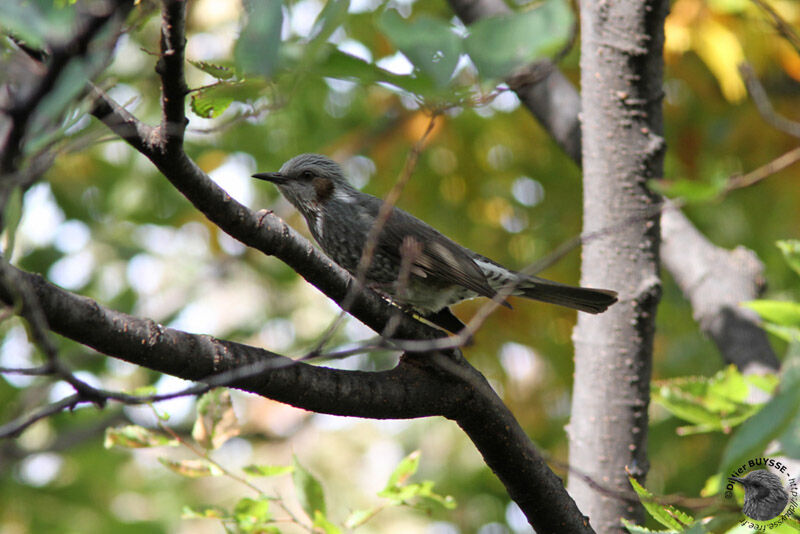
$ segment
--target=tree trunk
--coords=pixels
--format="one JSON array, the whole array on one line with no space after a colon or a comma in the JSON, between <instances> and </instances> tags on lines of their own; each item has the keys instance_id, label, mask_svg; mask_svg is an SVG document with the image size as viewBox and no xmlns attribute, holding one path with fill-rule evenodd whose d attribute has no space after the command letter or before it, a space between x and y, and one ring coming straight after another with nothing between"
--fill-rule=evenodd
<instances>
[{"instance_id":1,"label":"tree trunk","mask_svg":"<svg viewBox=\"0 0 800 534\"><path fill-rule=\"evenodd\" d=\"M571 468L592 478L594 485L577 476L570 476L569 490L598 533L623 532L620 517L643 521L643 510L631 500L620 499L619 492L630 491L626 469L642 480L649 469L646 453L649 394L655 312L660 297L659 262L659 197L647 188L646 180L661 177L665 145L662 135L662 68L663 26L668 6L667 0L581 0L582 157L584 173L584 234L600 233L583 245L582 285L617 289L621 301L599 317L581 313L573 336L576 350L572 418L569 428Z\"/></svg>"}]
</instances>

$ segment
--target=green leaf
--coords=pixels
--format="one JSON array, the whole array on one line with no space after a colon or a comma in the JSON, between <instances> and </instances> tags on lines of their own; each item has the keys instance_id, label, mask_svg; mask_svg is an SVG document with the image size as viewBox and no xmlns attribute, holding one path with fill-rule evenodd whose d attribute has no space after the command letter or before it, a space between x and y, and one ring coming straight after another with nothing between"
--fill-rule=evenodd
<instances>
[{"instance_id":1,"label":"green leaf","mask_svg":"<svg viewBox=\"0 0 800 534\"><path fill-rule=\"evenodd\" d=\"M428 480L418 483L388 487L377 494L380 496L391 500L396 504L405 504L428 511L430 508L429 504L434 504L439 505L447 509L453 509L458 505L452 496L443 496L434 492L433 489L434 483ZM417 502L411 502L415 500L420 500Z\"/></svg>"},{"instance_id":2,"label":"green leaf","mask_svg":"<svg viewBox=\"0 0 800 534\"><path fill-rule=\"evenodd\" d=\"M221 115L234 101L243 102L253 101L260 97L267 86L266 82L256 79L231 82L219 82L192 92L191 103L192 111L203 118L215 118Z\"/></svg>"},{"instance_id":3,"label":"green leaf","mask_svg":"<svg viewBox=\"0 0 800 534\"><path fill-rule=\"evenodd\" d=\"M310 518L314 518L317 511L326 513L325 499L323 489L319 481L307 470L300 463L295 455L294 462L293 480L299 503Z\"/></svg>"},{"instance_id":4,"label":"green leaf","mask_svg":"<svg viewBox=\"0 0 800 534\"><path fill-rule=\"evenodd\" d=\"M325 42L337 28L343 24L347 16L348 9L350 4L349 0L328 0L312 26L311 34L314 42Z\"/></svg>"},{"instance_id":5,"label":"green leaf","mask_svg":"<svg viewBox=\"0 0 800 534\"><path fill-rule=\"evenodd\" d=\"M244 498L238 502L234 508L233 515L240 532L248 534L259 534L271 532L278 532L277 528L269 525L274 519L270 511L270 504L268 499L262 498L258 499Z\"/></svg>"},{"instance_id":6,"label":"green leaf","mask_svg":"<svg viewBox=\"0 0 800 534\"><path fill-rule=\"evenodd\" d=\"M481 19L469 27L469 34L464 41L464 48L483 77L492 78L501 78L509 74L515 69L555 52L566 43L572 30L573 16L566 2L562 0L548 0L539 6L529 10L506 15Z\"/></svg>"},{"instance_id":7,"label":"green leaf","mask_svg":"<svg viewBox=\"0 0 800 534\"><path fill-rule=\"evenodd\" d=\"M326 77L349 80L365 85L382 82L415 94L424 94L432 91L433 87L430 81L423 77L418 77L399 75L392 73L373 64L334 48L331 48L323 60L315 66L315 74Z\"/></svg>"},{"instance_id":8,"label":"green leaf","mask_svg":"<svg viewBox=\"0 0 800 534\"><path fill-rule=\"evenodd\" d=\"M447 509L453 509L457 506L455 499L451 496L442 496L433 491L434 482L425 480L421 483L407 484L407 480L417 471L419 464L420 450L412 452L402 460L391 474L386 486L377 496L389 499L395 504L404 504L427 510L431 508L427 505L432 503L442 506ZM420 502L411 502L418 499Z\"/></svg>"},{"instance_id":9,"label":"green leaf","mask_svg":"<svg viewBox=\"0 0 800 534\"><path fill-rule=\"evenodd\" d=\"M649 513L653 517L660 523L666 527L682 533L685 527L695 522L694 518L683 512L669 505L663 505L656 502L653 494L639 484L633 477L628 477L633 488L639 497L642 504Z\"/></svg>"},{"instance_id":10,"label":"green leaf","mask_svg":"<svg viewBox=\"0 0 800 534\"><path fill-rule=\"evenodd\" d=\"M406 21L394 9L387 9L378 20L378 26L395 46L405 55L416 68L424 72L434 80L437 86L442 87L448 84L458 62L461 51L461 43L459 37L454 33L450 24L442 20L421 16L412 21Z\"/></svg>"},{"instance_id":11,"label":"green leaf","mask_svg":"<svg viewBox=\"0 0 800 534\"><path fill-rule=\"evenodd\" d=\"M6 261L11 261L13 253L17 229L22 216L22 207L23 199L22 188L16 185L11 191L6 201L2 216L3 218L3 231L6 237L4 254Z\"/></svg>"},{"instance_id":12,"label":"green leaf","mask_svg":"<svg viewBox=\"0 0 800 534\"><path fill-rule=\"evenodd\" d=\"M742 303L742 305L755 311L766 321L773 323L780 326L793 327L800 327L800 304L794 302L770 300L754 300Z\"/></svg>"},{"instance_id":13,"label":"green leaf","mask_svg":"<svg viewBox=\"0 0 800 534\"><path fill-rule=\"evenodd\" d=\"M229 390L224 388L218 388L204 394L197 402L197 418L193 428L192 435L196 441L206 449L218 449L229 439L238 435L240 430L233 407Z\"/></svg>"},{"instance_id":14,"label":"green leaf","mask_svg":"<svg viewBox=\"0 0 800 534\"><path fill-rule=\"evenodd\" d=\"M796 273L800 274L800 240L781 240L776 243L778 247L784 255L785 259L789 265Z\"/></svg>"},{"instance_id":15,"label":"green leaf","mask_svg":"<svg viewBox=\"0 0 800 534\"><path fill-rule=\"evenodd\" d=\"M266 0L258 1L252 0L244 2L247 20L234 47L234 58L238 69L242 72L269 77L277 64L278 52L281 40L281 29L283 18L281 0Z\"/></svg>"},{"instance_id":16,"label":"green leaf","mask_svg":"<svg viewBox=\"0 0 800 534\"><path fill-rule=\"evenodd\" d=\"M48 25L40 12L32 2L7 2L0 2L0 28L3 32L14 36L33 48L41 49L46 43L48 32Z\"/></svg>"},{"instance_id":17,"label":"green leaf","mask_svg":"<svg viewBox=\"0 0 800 534\"><path fill-rule=\"evenodd\" d=\"M679 198L688 203L699 203L711 201L718 197L723 191L727 182L720 180L715 180L710 182L680 179L675 181L657 180L650 180L646 183L650 189L664 196L671 198Z\"/></svg>"},{"instance_id":18,"label":"green leaf","mask_svg":"<svg viewBox=\"0 0 800 534\"><path fill-rule=\"evenodd\" d=\"M185 519L227 519L232 517L229 511L222 507L210 505L202 505L198 506L184 506L182 509L181 517Z\"/></svg>"},{"instance_id":19,"label":"green leaf","mask_svg":"<svg viewBox=\"0 0 800 534\"><path fill-rule=\"evenodd\" d=\"M762 325L765 330L789 343L800 342L800 328L796 327L791 327L773 324L773 323L766 322Z\"/></svg>"},{"instance_id":20,"label":"green leaf","mask_svg":"<svg viewBox=\"0 0 800 534\"><path fill-rule=\"evenodd\" d=\"M683 531L670 530L662 531L654 531L638 525L624 518L621 518L621 521L630 534L678 534Z\"/></svg>"},{"instance_id":21,"label":"green leaf","mask_svg":"<svg viewBox=\"0 0 800 534\"><path fill-rule=\"evenodd\" d=\"M250 476L269 477L282 475L292 473L294 470L294 466L281 466L259 465L249 465L243 468L243 471Z\"/></svg>"},{"instance_id":22,"label":"green leaf","mask_svg":"<svg viewBox=\"0 0 800 534\"><path fill-rule=\"evenodd\" d=\"M732 473L749 459L757 456L763 452L769 442L785 433L800 414L800 344L795 344L790 347L789 353L784 361L779 390L775 396L758 412L742 424L727 444L721 464L721 472L725 474Z\"/></svg>"},{"instance_id":23,"label":"green leaf","mask_svg":"<svg viewBox=\"0 0 800 534\"><path fill-rule=\"evenodd\" d=\"M218 466L205 459L199 459L175 461L164 458L158 458L159 462L174 472L183 476L190 478L194 478L212 476L219 476L224 473Z\"/></svg>"},{"instance_id":24,"label":"green leaf","mask_svg":"<svg viewBox=\"0 0 800 534\"><path fill-rule=\"evenodd\" d=\"M190 63L197 68L219 80L229 80L235 76L233 69L229 67L204 61L197 61L189 60Z\"/></svg>"},{"instance_id":25,"label":"green leaf","mask_svg":"<svg viewBox=\"0 0 800 534\"><path fill-rule=\"evenodd\" d=\"M162 434L158 433L137 425L128 425L123 427L107 428L105 433L104 446L107 449L113 447L142 448L164 446L178 446L179 442Z\"/></svg>"},{"instance_id":26,"label":"green leaf","mask_svg":"<svg viewBox=\"0 0 800 534\"><path fill-rule=\"evenodd\" d=\"M313 525L314 527L322 530L325 534L341 534L342 530L334 524L330 522L322 512L316 509L313 519Z\"/></svg>"},{"instance_id":27,"label":"green leaf","mask_svg":"<svg viewBox=\"0 0 800 534\"><path fill-rule=\"evenodd\" d=\"M385 490L389 490L397 487L405 483L409 477L413 475L418 469L421 452L417 450L411 453L401 460L397 467L393 471L388 480Z\"/></svg>"},{"instance_id":28,"label":"green leaf","mask_svg":"<svg viewBox=\"0 0 800 534\"><path fill-rule=\"evenodd\" d=\"M651 393L653 401L662 406L676 416L694 424L692 427L681 427L678 432L682 435L714 431L728 431L731 427L739 425L758 410L760 406L748 403L749 389L749 381L732 365L709 378L703 377L686 377L654 382ZM762 386L768 387L766 379L759 382ZM773 378L773 389L776 382Z\"/></svg>"}]
</instances>

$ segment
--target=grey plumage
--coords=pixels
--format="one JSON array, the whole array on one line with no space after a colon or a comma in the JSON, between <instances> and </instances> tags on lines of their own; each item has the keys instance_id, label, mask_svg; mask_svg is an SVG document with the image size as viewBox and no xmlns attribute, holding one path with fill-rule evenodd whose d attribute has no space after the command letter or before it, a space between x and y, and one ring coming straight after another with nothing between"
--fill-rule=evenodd
<instances>
[{"instance_id":1,"label":"grey plumage","mask_svg":"<svg viewBox=\"0 0 800 534\"><path fill-rule=\"evenodd\" d=\"M744 477L729 477L730 481L738 483L744 487L745 493L743 513L751 519L762 521L770 520L780 515L788 503L789 497L778 476L766 470L753 470Z\"/></svg>"},{"instance_id":2,"label":"grey plumage","mask_svg":"<svg viewBox=\"0 0 800 534\"><path fill-rule=\"evenodd\" d=\"M600 313L617 300L615 291L575 287L515 272L454 242L427 224L399 208L393 208L378 238L374 255L366 276L367 285L451 331L459 330L463 325L446 309L452 304L478 296L495 297L498 291L511 284L515 285L512 294L593 313ZM327 255L351 274L355 274L368 236L384 201L355 189L347 180L340 166L325 156L314 154L301 154L286 162L278 172L258 173L254 177L275 183L281 192L303 215L313 236ZM409 263L409 277L404 287L398 288L398 280L404 255Z\"/></svg>"}]
</instances>

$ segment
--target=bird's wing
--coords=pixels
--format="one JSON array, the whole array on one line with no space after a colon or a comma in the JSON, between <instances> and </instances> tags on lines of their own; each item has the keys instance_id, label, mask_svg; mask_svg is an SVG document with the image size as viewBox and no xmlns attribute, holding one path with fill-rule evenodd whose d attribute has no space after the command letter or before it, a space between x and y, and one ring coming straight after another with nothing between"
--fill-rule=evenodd
<instances>
[{"instance_id":1,"label":"bird's wing","mask_svg":"<svg viewBox=\"0 0 800 534\"><path fill-rule=\"evenodd\" d=\"M483 296L493 298L497 293L489 284L483 272L465 249L423 222L396 207L380 235L377 246L383 254L394 256L400 264L405 254L412 254L411 273L422 278L430 278L465 287Z\"/></svg>"}]
</instances>

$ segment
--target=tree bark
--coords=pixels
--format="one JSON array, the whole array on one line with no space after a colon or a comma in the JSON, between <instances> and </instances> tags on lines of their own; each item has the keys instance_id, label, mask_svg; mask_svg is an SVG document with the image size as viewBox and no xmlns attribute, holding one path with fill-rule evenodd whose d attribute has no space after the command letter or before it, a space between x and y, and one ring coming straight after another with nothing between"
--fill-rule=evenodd
<instances>
[{"instance_id":1,"label":"tree bark","mask_svg":"<svg viewBox=\"0 0 800 534\"><path fill-rule=\"evenodd\" d=\"M582 146L584 177L584 233L598 233L598 237L583 244L582 285L610 287L619 291L621 301L600 316L580 315L573 337L576 352L572 415L569 427L570 465L616 493L630 490L626 469L642 481L649 467L646 452L649 394L655 314L661 291L659 275L660 214L661 200L645 185L648 179L661 177L665 144L662 134L662 69L663 25L669 3L665 0L635 0L602 2L583 0L580 7L581 28ZM621 516L640 523L645 518L641 507L594 489L583 479L571 476L568 487L584 513L588 514L597 533L622 532Z\"/></svg>"},{"instance_id":2,"label":"tree bark","mask_svg":"<svg viewBox=\"0 0 800 534\"><path fill-rule=\"evenodd\" d=\"M702 332L714 341L724 361L735 365L745 372L778 369L779 363L755 314L740 309L738 303L759 297L763 287L763 267L752 252L740 247L735 253L717 247L702 235L678 208L668 208L662 214L662 245L660 254L665 266L674 277L686 298L691 302L695 318ZM575 88L558 68L553 68L545 78L538 82L513 88L522 103L548 132L556 143L576 164L581 165L580 96ZM467 25L481 18L511 13L509 7L501 0L448 0L453 10ZM691 261L687 262L687 250L692 251ZM702 273L702 284L695 283Z\"/></svg>"}]
</instances>

